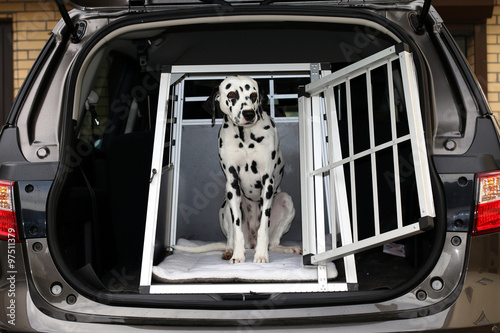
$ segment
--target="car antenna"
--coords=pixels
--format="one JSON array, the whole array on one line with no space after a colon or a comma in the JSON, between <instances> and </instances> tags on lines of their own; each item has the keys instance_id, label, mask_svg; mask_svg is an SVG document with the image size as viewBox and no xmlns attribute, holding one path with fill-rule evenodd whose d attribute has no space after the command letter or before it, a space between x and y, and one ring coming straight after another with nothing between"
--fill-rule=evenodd
<instances>
[{"instance_id":1,"label":"car antenna","mask_svg":"<svg viewBox=\"0 0 500 333\"><path fill-rule=\"evenodd\" d=\"M424 27L425 21L428 15L432 0L425 0L422 9L419 14L412 14L410 17L411 24L416 33L421 34L423 34L425 30Z\"/></svg>"}]
</instances>

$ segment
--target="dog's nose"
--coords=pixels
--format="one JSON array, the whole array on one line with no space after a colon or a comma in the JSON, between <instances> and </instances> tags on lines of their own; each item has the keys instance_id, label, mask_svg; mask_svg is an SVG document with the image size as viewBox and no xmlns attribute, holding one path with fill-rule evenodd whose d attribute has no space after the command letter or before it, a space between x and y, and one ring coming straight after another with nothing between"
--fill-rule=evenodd
<instances>
[{"instance_id":1,"label":"dog's nose","mask_svg":"<svg viewBox=\"0 0 500 333\"><path fill-rule=\"evenodd\" d=\"M245 120L250 121L254 120L255 116L255 112L251 110L246 110L248 111L243 111L242 113Z\"/></svg>"}]
</instances>

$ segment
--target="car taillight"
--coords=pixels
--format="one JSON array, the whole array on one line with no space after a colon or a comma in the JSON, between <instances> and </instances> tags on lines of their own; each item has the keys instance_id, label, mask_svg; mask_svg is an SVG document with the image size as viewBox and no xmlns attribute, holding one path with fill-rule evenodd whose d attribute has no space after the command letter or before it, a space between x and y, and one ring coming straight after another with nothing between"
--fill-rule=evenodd
<instances>
[{"instance_id":1,"label":"car taillight","mask_svg":"<svg viewBox=\"0 0 500 333\"><path fill-rule=\"evenodd\" d=\"M473 229L473 235L477 235L500 231L500 171L496 171L479 174L477 175L478 185L478 195L476 203L475 217L475 221Z\"/></svg>"},{"instance_id":2,"label":"car taillight","mask_svg":"<svg viewBox=\"0 0 500 333\"><path fill-rule=\"evenodd\" d=\"M13 190L14 186L14 182L0 180L0 239L18 242L20 242L17 227L17 222L14 204L14 194Z\"/></svg>"}]
</instances>

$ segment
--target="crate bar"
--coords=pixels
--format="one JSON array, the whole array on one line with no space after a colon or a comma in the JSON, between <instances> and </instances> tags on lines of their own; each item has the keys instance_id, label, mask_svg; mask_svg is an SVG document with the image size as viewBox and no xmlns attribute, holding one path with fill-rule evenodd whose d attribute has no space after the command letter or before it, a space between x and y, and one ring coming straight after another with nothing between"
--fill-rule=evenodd
<instances>
[{"instance_id":1,"label":"crate bar","mask_svg":"<svg viewBox=\"0 0 500 333\"><path fill-rule=\"evenodd\" d=\"M385 232L377 236L374 236L349 244L343 246L334 250L330 250L313 256L311 258L311 264L317 265L321 265L327 262L334 260L365 250L373 248L385 243L396 241L400 239L409 237L423 232L419 222L418 222L405 226L399 229L395 229L391 231Z\"/></svg>"},{"instance_id":2,"label":"crate bar","mask_svg":"<svg viewBox=\"0 0 500 333\"><path fill-rule=\"evenodd\" d=\"M421 217L429 216L434 218L435 214L433 201L432 186L431 187L429 166L427 162L427 156L423 126L421 116L421 110L418 95L418 86L416 80L416 74L411 53L405 51L399 54L399 58L401 66L402 76L408 121L410 129L411 142L418 193Z\"/></svg>"},{"instance_id":3,"label":"crate bar","mask_svg":"<svg viewBox=\"0 0 500 333\"><path fill-rule=\"evenodd\" d=\"M372 183L373 210L374 216L374 225L375 235L380 235L380 228L379 205L378 195L377 172L376 157L376 153L371 153L370 156L371 161ZM366 69L366 81L367 97L368 111L369 133L370 149L373 149L375 146L375 138L374 119L373 100L371 78L371 71Z\"/></svg>"},{"instance_id":4,"label":"crate bar","mask_svg":"<svg viewBox=\"0 0 500 333\"><path fill-rule=\"evenodd\" d=\"M321 113L320 111L322 142L321 140L322 148L322 158L323 162L322 167L329 164L328 143L328 132L327 128L328 124L327 119L327 112L324 100L320 104ZM328 223L328 232L333 235L337 234L331 230L335 229L334 228L331 222L336 220L330 215L331 209L330 204L331 202L330 197L332 193L330 186L330 175L326 174L327 175L323 175L323 183L325 199L326 210L327 214L326 218ZM321 77L332 74L330 69L321 69ZM319 63L317 67L322 67Z\"/></svg>"},{"instance_id":5,"label":"crate bar","mask_svg":"<svg viewBox=\"0 0 500 333\"><path fill-rule=\"evenodd\" d=\"M355 243L358 239L357 209L357 205L356 200L357 197L356 192L356 180L354 159L349 162L350 173L351 193L351 211L353 231L353 240ZM352 107L351 90L350 81L349 77L346 81L346 93L347 113L348 135L348 142L349 156L353 156L354 154L353 122L352 113Z\"/></svg>"},{"instance_id":6,"label":"crate bar","mask_svg":"<svg viewBox=\"0 0 500 333\"><path fill-rule=\"evenodd\" d=\"M321 109L321 102L319 96L311 96L312 108L312 115L313 153L313 168L321 167L323 162L323 156L322 152L323 142L322 130ZM321 253L326 250L325 233L325 215L322 213L317 213L316 216L315 223L308 222L308 224L315 224L316 234L316 248L314 253ZM313 177L314 185L314 194L315 202L314 207L317 212L325 212L324 201L324 181L321 174ZM326 291L327 278L325 267L318 265L318 283L320 290Z\"/></svg>"},{"instance_id":7,"label":"crate bar","mask_svg":"<svg viewBox=\"0 0 500 333\"><path fill-rule=\"evenodd\" d=\"M173 161L170 163L173 167L172 184L172 192L176 194L179 192L180 163L181 157L182 127L180 124L183 117L183 102L181 98L176 98L173 103L175 104L172 114L175 122L177 126L174 125L172 131L173 139L175 143L171 148ZM177 221L178 211L178 195L171 195L169 203L170 221ZM176 238L177 223L171 223L170 239L168 245L175 244ZM175 95L179 97L184 95L184 85L175 85Z\"/></svg>"},{"instance_id":8,"label":"crate bar","mask_svg":"<svg viewBox=\"0 0 500 333\"><path fill-rule=\"evenodd\" d=\"M325 90L326 87L331 87L336 86L344 82L346 77L353 78L365 73L365 69L368 65L372 69L385 65L388 60L393 60L398 58L396 53L399 48L403 47L402 43L381 51L333 73L333 74L306 85L306 90L310 95L315 95Z\"/></svg>"},{"instance_id":9,"label":"crate bar","mask_svg":"<svg viewBox=\"0 0 500 333\"><path fill-rule=\"evenodd\" d=\"M392 147L393 155L394 181L394 186L396 202L397 226L399 228L403 227L402 205L401 198L400 174L399 165L399 156L398 145L394 144ZM393 72L392 61L387 61L387 71L389 99L390 113L391 131L392 141L397 140L397 124L395 103Z\"/></svg>"},{"instance_id":10,"label":"crate bar","mask_svg":"<svg viewBox=\"0 0 500 333\"><path fill-rule=\"evenodd\" d=\"M300 173L301 183L301 199L303 250L303 254L316 253L316 239L315 224L312 222L316 219L314 206L315 202L313 194L314 192L314 183L309 180L308 170L312 170L313 166L312 136L310 124L312 120L311 111L311 103L310 98L302 96L298 100L300 112L299 113L299 136L301 139L299 143L300 155L300 169L305 171Z\"/></svg>"},{"instance_id":11,"label":"crate bar","mask_svg":"<svg viewBox=\"0 0 500 333\"><path fill-rule=\"evenodd\" d=\"M171 73L165 72L161 74L158 113L155 128L154 147L160 149L154 149L152 157L151 167L150 182L148 198L143 254L141 269L140 286L148 286L151 284L154 249L159 201L161 184L161 177L166 130L169 98L170 94L170 89Z\"/></svg>"},{"instance_id":12,"label":"crate bar","mask_svg":"<svg viewBox=\"0 0 500 333\"><path fill-rule=\"evenodd\" d=\"M313 152L313 168L317 168L322 167L323 163L321 149L323 145L321 117L320 107L321 103L319 96L311 96L312 110L312 130L313 140L312 144ZM326 246L325 241L325 223L324 214L316 214L316 246L317 248L315 253L319 253L325 251ZM324 212L324 202L323 198L324 194L323 178L321 174L313 177L314 185L315 210L318 212Z\"/></svg>"},{"instance_id":13,"label":"crate bar","mask_svg":"<svg viewBox=\"0 0 500 333\"><path fill-rule=\"evenodd\" d=\"M240 284L220 283L222 284L205 284L201 283L195 284L164 284L160 285L154 284L150 286L149 291L152 294L225 294L229 293L240 294L251 294L260 293L265 294L288 293L324 292L341 292L348 291L349 284L345 283L331 283L323 284L307 282L281 283L262 283Z\"/></svg>"},{"instance_id":14,"label":"crate bar","mask_svg":"<svg viewBox=\"0 0 500 333\"><path fill-rule=\"evenodd\" d=\"M321 173L324 173L339 166L372 154L377 152L391 147L392 146L402 143L411 139L410 133L394 140L388 141L379 145L375 146L375 147L361 152L332 163L328 165L310 172L310 177Z\"/></svg>"},{"instance_id":15,"label":"crate bar","mask_svg":"<svg viewBox=\"0 0 500 333\"><path fill-rule=\"evenodd\" d=\"M268 97L269 99L270 115L274 120L275 116L275 109L274 98L269 96L273 96L275 92L274 89L274 80L270 80L269 83L269 95Z\"/></svg>"},{"instance_id":16,"label":"crate bar","mask_svg":"<svg viewBox=\"0 0 500 333\"><path fill-rule=\"evenodd\" d=\"M329 161L328 168L336 158L342 158L341 154L340 141L336 139L340 137L338 128L337 117L337 110L335 101L333 88L325 90L324 94L325 108L325 115L327 120L327 124L326 132L328 137L327 152ZM337 183L337 179L336 170L332 170L328 176L330 193L328 209L329 209L330 223L330 231L332 234L332 249L337 248L337 239L336 239L339 221L337 215L339 212L337 209L337 200L336 193L338 184ZM339 175L341 181L344 179L344 175ZM349 230L349 237L351 236L351 232ZM347 194L343 197L347 198Z\"/></svg>"},{"instance_id":17,"label":"crate bar","mask_svg":"<svg viewBox=\"0 0 500 333\"><path fill-rule=\"evenodd\" d=\"M341 164L337 167L332 169L332 173L330 176L330 187L333 191L330 200L330 216L334 219L333 223L335 232L332 235L332 248L336 250L336 228L339 227L341 236L342 246L352 244L352 234L347 197L346 185L343 164ZM340 134L338 125L337 112L333 87L324 91L328 122L327 127L329 140L328 144L329 156L330 161L334 162L342 160L342 151L340 141ZM347 283L357 283L357 275L354 255L344 256L344 264Z\"/></svg>"},{"instance_id":18,"label":"crate bar","mask_svg":"<svg viewBox=\"0 0 500 333\"><path fill-rule=\"evenodd\" d=\"M277 72L288 72L286 71L294 72L299 71L310 72L310 64L306 63L290 63L288 64L254 64L248 65L244 64L226 65L180 65L172 66L172 73L191 74L201 74L208 75L218 73L255 73L264 72L268 73Z\"/></svg>"}]
</instances>

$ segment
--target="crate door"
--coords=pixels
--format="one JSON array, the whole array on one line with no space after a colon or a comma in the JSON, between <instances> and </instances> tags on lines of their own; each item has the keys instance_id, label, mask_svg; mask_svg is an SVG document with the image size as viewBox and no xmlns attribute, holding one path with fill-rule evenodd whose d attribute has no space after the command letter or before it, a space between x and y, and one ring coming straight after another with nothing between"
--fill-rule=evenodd
<instances>
[{"instance_id":1,"label":"crate door","mask_svg":"<svg viewBox=\"0 0 500 333\"><path fill-rule=\"evenodd\" d=\"M308 209L303 216L303 222L309 225L309 239L315 231L316 242L324 243L324 220L332 231L332 248L323 250L319 247L310 249L303 258L306 264L318 265L387 243L411 236L431 228L435 214L416 77L412 55L402 43L387 49L305 86L304 93L299 102L303 113L300 123L304 142L301 147L301 153L305 156L302 171L304 209ZM326 154L316 142L323 137L328 147ZM324 185L324 179L328 179L329 186ZM330 203L324 210L324 202ZM354 264L346 265L347 270Z\"/></svg>"}]
</instances>

